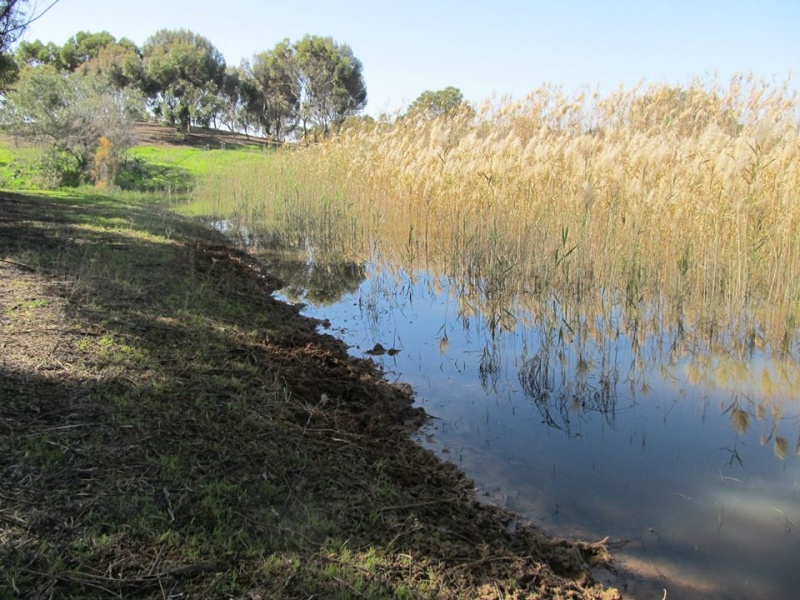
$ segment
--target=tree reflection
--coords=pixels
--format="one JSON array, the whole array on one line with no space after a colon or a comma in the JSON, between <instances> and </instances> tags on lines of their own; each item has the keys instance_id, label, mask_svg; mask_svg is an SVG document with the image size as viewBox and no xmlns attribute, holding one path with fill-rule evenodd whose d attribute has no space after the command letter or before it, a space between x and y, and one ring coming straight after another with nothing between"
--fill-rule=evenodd
<instances>
[{"instance_id":1,"label":"tree reflection","mask_svg":"<svg viewBox=\"0 0 800 600\"><path fill-rule=\"evenodd\" d=\"M334 257L324 259L310 258L307 252L299 252L295 250L285 250L278 248L266 249L262 248L257 252L262 259L269 263L271 272L284 282L282 293L292 301L310 302L316 305L329 305L338 302L347 294L355 293L366 278L366 271L363 264Z\"/></svg>"}]
</instances>

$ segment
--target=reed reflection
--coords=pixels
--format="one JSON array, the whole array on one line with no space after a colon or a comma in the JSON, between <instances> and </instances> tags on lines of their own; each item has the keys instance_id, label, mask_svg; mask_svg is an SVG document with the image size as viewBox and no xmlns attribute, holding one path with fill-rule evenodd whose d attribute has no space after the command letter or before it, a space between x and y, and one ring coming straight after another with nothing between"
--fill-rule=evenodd
<instances>
[{"instance_id":1,"label":"reed reflection","mask_svg":"<svg viewBox=\"0 0 800 600\"><path fill-rule=\"evenodd\" d=\"M601 291L592 298L519 293L515 287L488 283L476 271L468 282L454 280L445 273L416 270L385 263L355 262L307 252L293 255L277 269L288 283L284 293L292 299L319 305L330 305L349 295L358 306L360 316L374 334L387 329L386 320L392 321L392 339L374 340L392 344L405 335L397 315L431 301L447 307L435 335L438 352L444 356L450 351L450 335L455 327L480 344L480 355L476 365L476 377L487 394L494 393L507 376L508 365L517 365L515 378L522 393L536 406L545 423L572 436L571 420L597 417L610 427L615 427L621 385L634 403L645 401L654 383L673 389L676 399L688 394L721 393L730 399L719 406L736 436L744 436L758 423L761 445L773 444L775 457L784 459L799 449L788 442L787 430L792 428L791 436L800 434L800 419L784 417L781 406L800 396L800 368L792 356L797 349L774 349L748 319L738 319L727 328L698 318L678 307L642 297L634 304L624 295ZM521 350L516 356L503 356L509 347L500 340L510 336L521 341ZM731 461L741 462L736 442L730 445ZM269 257L278 265L275 251ZM429 256L428 265L436 262Z\"/></svg>"}]
</instances>

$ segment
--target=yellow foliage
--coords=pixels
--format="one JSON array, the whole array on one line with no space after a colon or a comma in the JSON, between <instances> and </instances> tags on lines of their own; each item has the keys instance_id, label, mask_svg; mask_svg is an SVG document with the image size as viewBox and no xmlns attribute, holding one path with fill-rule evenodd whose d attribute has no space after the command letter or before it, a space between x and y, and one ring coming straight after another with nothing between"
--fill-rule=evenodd
<instances>
[{"instance_id":1,"label":"yellow foliage","mask_svg":"<svg viewBox=\"0 0 800 600\"><path fill-rule=\"evenodd\" d=\"M115 149L112 142L106 136L101 136L98 142L98 146L95 152L94 159L94 167L92 174L95 181L95 185L99 188L105 188L110 182L113 183L114 176L116 175L117 159Z\"/></svg>"}]
</instances>

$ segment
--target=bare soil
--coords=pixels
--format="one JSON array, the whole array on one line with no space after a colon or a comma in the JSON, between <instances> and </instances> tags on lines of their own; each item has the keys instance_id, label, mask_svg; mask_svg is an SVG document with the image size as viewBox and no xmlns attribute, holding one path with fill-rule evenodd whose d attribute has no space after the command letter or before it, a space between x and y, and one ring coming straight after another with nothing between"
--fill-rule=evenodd
<instances>
[{"instance_id":1,"label":"bare soil","mask_svg":"<svg viewBox=\"0 0 800 600\"><path fill-rule=\"evenodd\" d=\"M413 405L412 389L388 383L372 361L350 357L342 342L320 331L320 324L270 295L281 284L262 263L197 222L182 219L160 208L101 197L0 194L0 598L537 598L612 599L620 596L594 583L589 568L611 560L604 544L552 539L532 527L509 527L515 516L475 501L473 485L461 472L411 441L409 433L427 417Z\"/></svg>"},{"instance_id":2,"label":"bare soil","mask_svg":"<svg viewBox=\"0 0 800 600\"><path fill-rule=\"evenodd\" d=\"M165 145L215 149L248 146L259 146L272 145L276 144L270 140L256 136L251 136L240 133L208 128L193 128L190 132L183 134L179 133L176 128L165 126L157 123L141 122L136 125L135 134L138 143L147 146L156 146Z\"/></svg>"}]
</instances>

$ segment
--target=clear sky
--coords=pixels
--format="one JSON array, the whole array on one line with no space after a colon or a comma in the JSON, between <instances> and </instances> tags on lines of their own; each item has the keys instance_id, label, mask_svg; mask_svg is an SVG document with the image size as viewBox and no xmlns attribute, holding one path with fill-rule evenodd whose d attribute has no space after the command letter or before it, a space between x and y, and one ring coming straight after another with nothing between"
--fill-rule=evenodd
<instances>
[{"instance_id":1,"label":"clear sky","mask_svg":"<svg viewBox=\"0 0 800 600\"><path fill-rule=\"evenodd\" d=\"M308 33L333 37L336 41L349 44L362 63L369 96L367 112L374 115L402 108L425 90L456 86L474 103L498 95L520 96L546 82L561 84L568 93L585 84L603 90L645 82L688 83L693 77L717 74L726 80L732 72L754 73L762 78L784 81L791 73L794 89L800 74L800 0L393 0L229 0L225 3L193 0L61 0L47 14L31 26L24 39L62 44L78 31L107 31L118 38L127 37L139 45L160 28L187 28L208 38L233 66L285 38L295 41ZM45 6L50 0L34 0Z\"/></svg>"}]
</instances>

